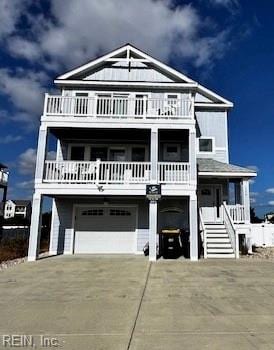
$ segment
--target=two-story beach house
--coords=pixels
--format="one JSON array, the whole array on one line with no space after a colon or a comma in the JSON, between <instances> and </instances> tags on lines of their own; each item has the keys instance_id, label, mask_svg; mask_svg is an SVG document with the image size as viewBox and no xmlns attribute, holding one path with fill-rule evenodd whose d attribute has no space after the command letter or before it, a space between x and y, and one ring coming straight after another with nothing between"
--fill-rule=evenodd
<instances>
[{"instance_id":1,"label":"two-story beach house","mask_svg":"<svg viewBox=\"0 0 274 350\"><path fill-rule=\"evenodd\" d=\"M31 201L29 200L7 200L5 204L4 211L4 219L8 219L16 217L19 218L26 219L30 219L31 211Z\"/></svg>"},{"instance_id":2,"label":"two-story beach house","mask_svg":"<svg viewBox=\"0 0 274 350\"><path fill-rule=\"evenodd\" d=\"M178 227L188 237L185 244L189 244L189 258L196 261L201 255L207 258L238 258L239 235L248 235L250 227L249 179L257 174L252 170L229 164L227 119L229 110L233 107L232 103L186 76L131 45L127 44L122 47L59 76L54 82L60 90L60 95L46 95L39 135L28 260L36 260L39 250L42 197L47 196L53 198L50 254L142 254L144 246L149 242L149 259L154 262L157 256L158 234L161 229L167 227ZM51 133L57 139L56 160L47 160L47 141ZM161 185L161 200L148 200L146 196L147 185Z\"/></svg>"}]
</instances>

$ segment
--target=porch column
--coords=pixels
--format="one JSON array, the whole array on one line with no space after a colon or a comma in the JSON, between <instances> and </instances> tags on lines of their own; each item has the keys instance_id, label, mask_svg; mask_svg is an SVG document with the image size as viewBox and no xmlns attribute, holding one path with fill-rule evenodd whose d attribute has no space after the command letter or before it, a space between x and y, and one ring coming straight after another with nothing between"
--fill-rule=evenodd
<instances>
[{"instance_id":1,"label":"porch column","mask_svg":"<svg viewBox=\"0 0 274 350\"><path fill-rule=\"evenodd\" d=\"M189 197L189 219L190 239L190 258L193 262L198 260L198 224L197 209L198 211L197 204L197 197L196 192Z\"/></svg>"},{"instance_id":2,"label":"porch column","mask_svg":"<svg viewBox=\"0 0 274 350\"><path fill-rule=\"evenodd\" d=\"M250 203L249 186L249 179L242 179L241 184L242 192L241 190L242 196L242 204L244 205L245 219L245 223L250 223Z\"/></svg>"},{"instance_id":3,"label":"porch column","mask_svg":"<svg viewBox=\"0 0 274 350\"><path fill-rule=\"evenodd\" d=\"M158 182L158 178L157 173L158 173L157 169L158 165L158 129L156 128L152 128L151 131L151 138L150 151L151 171L151 183L155 184Z\"/></svg>"},{"instance_id":4,"label":"porch column","mask_svg":"<svg viewBox=\"0 0 274 350\"><path fill-rule=\"evenodd\" d=\"M196 132L195 128L189 130L189 154L190 174L190 184L195 185L196 185L197 181L197 169L196 150Z\"/></svg>"},{"instance_id":5,"label":"porch column","mask_svg":"<svg viewBox=\"0 0 274 350\"><path fill-rule=\"evenodd\" d=\"M56 199L53 198L52 203L52 211L51 226L50 237L49 254L52 255L57 255L58 251L58 243L59 229L60 223L57 208L56 203ZM56 237L56 230L58 234Z\"/></svg>"},{"instance_id":6,"label":"porch column","mask_svg":"<svg viewBox=\"0 0 274 350\"><path fill-rule=\"evenodd\" d=\"M43 179L44 169L45 160L46 156L47 144L47 127L42 124L40 127L39 132L38 142L37 151L36 165L35 178L35 183L41 183Z\"/></svg>"},{"instance_id":7,"label":"porch column","mask_svg":"<svg viewBox=\"0 0 274 350\"><path fill-rule=\"evenodd\" d=\"M33 196L32 211L31 221L30 232L29 242L28 257L28 261L34 261L38 258L39 252L40 243L41 229L42 207L43 196L39 193L35 192Z\"/></svg>"},{"instance_id":8,"label":"porch column","mask_svg":"<svg viewBox=\"0 0 274 350\"><path fill-rule=\"evenodd\" d=\"M156 261L157 257L157 210L158 204L157 206L157 201L150 201L149 204L149 261Z\"/></svg>"}]
</instances>

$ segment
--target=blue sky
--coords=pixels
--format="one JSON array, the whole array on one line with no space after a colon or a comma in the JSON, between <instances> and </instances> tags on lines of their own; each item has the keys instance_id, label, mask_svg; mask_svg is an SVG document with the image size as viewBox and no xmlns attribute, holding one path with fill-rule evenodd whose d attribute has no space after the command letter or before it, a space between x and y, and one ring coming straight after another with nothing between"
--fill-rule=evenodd
<instances>
[{"instance_id":1,"label":"blue sky","mask_svg":"<svg viewBox=\"0 0 274 350\"><path fill-rule=\"evenodd\" d=\"M274 127L274 23L273 19L274 3L268 0L220 0L166 1L140 0L136 1L112 0L46 0L39 2L32 0L0 0L0 161L10 166L9 198L25 198L31 196L37 137L37 129L42 109L44 91L54 91L52 80L60 73L121 45L130 42L156 57L182 71L186 74L234 102L235 106L229 117L230 162L244 166L255 166L259 175L251 187L253 205L259 215L274 209L274 139L273 135Z\"/></svg>"}]
</instances>

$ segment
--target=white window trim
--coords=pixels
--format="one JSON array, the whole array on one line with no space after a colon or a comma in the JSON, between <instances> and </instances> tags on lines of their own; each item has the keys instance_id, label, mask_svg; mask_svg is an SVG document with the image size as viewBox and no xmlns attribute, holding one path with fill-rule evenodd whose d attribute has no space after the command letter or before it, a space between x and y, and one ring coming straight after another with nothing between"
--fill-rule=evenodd
<instances>
[{"instance_id":1,"label":"white window trim","mask_svg":"<svg viewBox=\"0 0 274 350\"><path fill-rule=\"evenodd\" d=\"M198 138L197 147L198 147L197 154L202 154L200 155L206 154L204 155L211 154L215 154L216 150L215 141L215 137L203 136L202 136ZM212 151L200 151L200 145L199 140L202 139L208 139L212 140Z\"/></svg>"}]
</instances>

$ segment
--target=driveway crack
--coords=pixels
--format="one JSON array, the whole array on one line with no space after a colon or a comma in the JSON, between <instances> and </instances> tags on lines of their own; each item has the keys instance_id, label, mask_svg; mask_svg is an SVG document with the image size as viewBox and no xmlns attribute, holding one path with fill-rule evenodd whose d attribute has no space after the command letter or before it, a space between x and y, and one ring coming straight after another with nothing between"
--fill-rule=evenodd
<instances>
[{"instance_id":1,"label":"driveway crack","mask_svg":"<svg viewBox=\"0 0 274 350\"><path fill-rule=\"evenodd\" d=\"M148 282L151 269L152 264L150 261L149 264L147 272L144 286L142 292L138 307L134 321L133 326L130 333L130 337L128 342L127 349L128 350L130 349L133 337L137 323L142 305Z\"/></svg>"}]
</instances>

